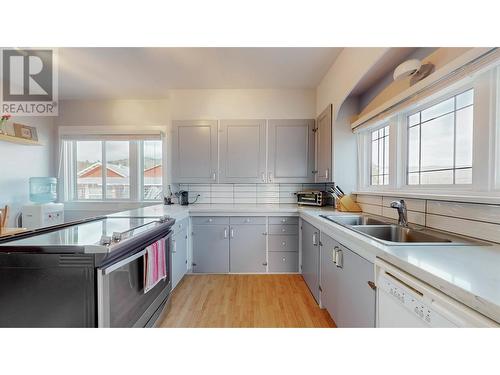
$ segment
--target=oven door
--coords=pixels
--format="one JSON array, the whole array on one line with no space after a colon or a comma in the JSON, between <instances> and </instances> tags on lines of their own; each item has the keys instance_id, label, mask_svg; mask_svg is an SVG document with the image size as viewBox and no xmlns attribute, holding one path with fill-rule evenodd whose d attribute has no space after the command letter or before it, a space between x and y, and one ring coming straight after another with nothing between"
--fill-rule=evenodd
<instances>
[{"instance_id":1,"label":"oven door","mask_svg":"<svg viewBox=\"0 0 500 375\"><path fill-rule=\"evenodd\" d=\"M140 251L115 263L98 270L97 276L98 296L98 327L145 327L152 326L160 315L166 304L171 290L171 269L170 264L171 234L159 238L165 238L166 246L167 277L146 293L144 293L144 265L146 249ZM150 242L158 241L158 237Z\"/></svg>"}]
</instances>

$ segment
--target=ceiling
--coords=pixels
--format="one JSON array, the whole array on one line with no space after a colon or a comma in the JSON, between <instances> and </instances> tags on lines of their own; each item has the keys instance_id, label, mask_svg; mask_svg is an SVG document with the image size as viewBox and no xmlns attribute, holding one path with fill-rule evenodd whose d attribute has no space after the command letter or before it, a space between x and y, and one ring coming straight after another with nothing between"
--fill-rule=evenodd
<instances>
[{"instance_id":1,"label":"ceiling","mask_svg":"<svg viewBox=\"0 0 500 375\"><path fill-rule=\"evenodd\" d=\"M370 88L381 79L388 75L389 73L392 74L393 70L410 55L416 52L419 48L409 47L399 47L395 48L391 48L383 55L381 59L374 64L358 83L351 93L351 95L358 95L363 93Z\"/></svg>"},{"instance_id":2,"label":"ceiling","mask_svg":"<svg viewBox=\"0 0 500 375\"><path fill-rule=\"evenodd\" d=\"M99 99L103 98L126 99L148 99L165 97L170 89L292 89L315 88L326 73L343 48L59 48L59 95L61 99Z\"/></svg>"}]
</instances>

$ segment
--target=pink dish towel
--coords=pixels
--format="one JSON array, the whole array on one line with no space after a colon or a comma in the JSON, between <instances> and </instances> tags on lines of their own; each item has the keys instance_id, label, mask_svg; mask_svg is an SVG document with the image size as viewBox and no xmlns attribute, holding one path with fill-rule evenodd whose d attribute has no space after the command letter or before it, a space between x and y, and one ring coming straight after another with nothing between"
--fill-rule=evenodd
<instances>
[{"instance_id":1,"label":"pink dish towel","mask_svg":"<svg viewBox=\"0 0 500 375\"><path fill-rule=\"evenodd\" d=\"M165 239L160 239L152 244L146 248L145 260L144 261L144 293L146 293L156 286L159 282L163 280L167 277L166 262L166 244Z\"/></svg>"}]
</instances>

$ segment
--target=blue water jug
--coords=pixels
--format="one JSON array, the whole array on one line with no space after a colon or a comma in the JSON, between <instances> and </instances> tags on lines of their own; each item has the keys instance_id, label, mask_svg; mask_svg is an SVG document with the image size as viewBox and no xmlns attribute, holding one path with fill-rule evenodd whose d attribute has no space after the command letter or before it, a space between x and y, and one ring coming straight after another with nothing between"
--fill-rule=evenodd
<instances>
[{"instance_id":1,"label":"blue water jug","mask_svg":"<svg viewBox=\"0 0 500 375\"><path fill-rule=\"evenodd\" d=\"M57 179L54 177L32 177L29 179L30 191L30 200L35 203L46 203L53 202L57 200Z\"/></svg>"}]
</instances>

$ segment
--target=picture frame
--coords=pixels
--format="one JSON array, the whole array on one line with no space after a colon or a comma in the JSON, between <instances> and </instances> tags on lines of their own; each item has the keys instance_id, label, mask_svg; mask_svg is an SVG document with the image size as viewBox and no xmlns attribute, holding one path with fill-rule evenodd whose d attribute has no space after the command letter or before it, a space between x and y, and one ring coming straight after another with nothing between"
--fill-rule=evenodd
<instances>
[{"instance_id":1,"label":"picture frame","mask_svg":"<svg viewBox=\"0 0 500 375\"><path fill-rule=\"evenodd\" d=\"M27 139L35 141L38 141L38 137L36 128L34 127L29 126L17 123L13 123L14 128L14 132L15 136L20 138Z\"/></svg>"}]
</instances>

